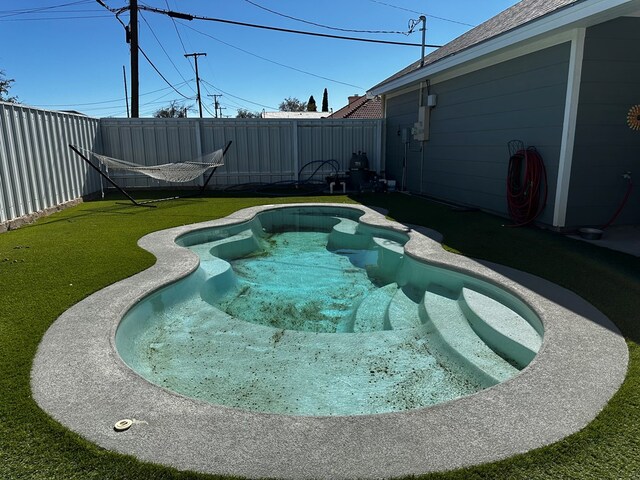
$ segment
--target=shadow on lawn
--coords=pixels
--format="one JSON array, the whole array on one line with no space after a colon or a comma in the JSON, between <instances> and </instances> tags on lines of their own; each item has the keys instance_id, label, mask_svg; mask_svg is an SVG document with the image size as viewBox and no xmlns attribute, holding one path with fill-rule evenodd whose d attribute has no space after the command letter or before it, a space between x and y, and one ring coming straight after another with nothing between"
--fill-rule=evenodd
<instances>
[{"instance_id":1,"label":"shadow on lawn","mask_svg":"<svg viewBox=\"0 0 640 480\"><path fill-rule=\"evenodd\" d=\"M626 337L640 344L640 258L570 238L555 232L534 227L508 228L503 225L509 221L480 211L461 210L425 199L401 194L384 194L351 197L364 205L386 209L389 217L402 223L420 225L436 230L444 236L443 245L463 255L483 262L488 261L538 276L578 294L607 316ZM543 289L541 293L551 300L560 302L561 298ZM588 312L577 311L581 315L590 318Z\"/></svg>"}]
</instances>

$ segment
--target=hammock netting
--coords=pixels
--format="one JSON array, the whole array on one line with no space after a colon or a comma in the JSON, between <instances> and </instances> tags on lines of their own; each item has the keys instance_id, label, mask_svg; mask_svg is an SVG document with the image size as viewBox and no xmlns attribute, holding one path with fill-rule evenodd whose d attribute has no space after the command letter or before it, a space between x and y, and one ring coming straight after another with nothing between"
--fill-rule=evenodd
<instances>
[{"instance_id":1,"label":"hammock netting","mask_svg":"<svg viewBox=\"0 0 640 480\"><path fill-rule=\"evenodd\" d=\"M223 165L223 150L220 149L197 159L198 161L193 161L145 166L138 164L95 153L89 150L81 149L86 153L97 160L108 168L133 172L143 174L155 179L169 182L182 183L191 181L196 179L209 170Z\"/></svg>"}]
</instances>

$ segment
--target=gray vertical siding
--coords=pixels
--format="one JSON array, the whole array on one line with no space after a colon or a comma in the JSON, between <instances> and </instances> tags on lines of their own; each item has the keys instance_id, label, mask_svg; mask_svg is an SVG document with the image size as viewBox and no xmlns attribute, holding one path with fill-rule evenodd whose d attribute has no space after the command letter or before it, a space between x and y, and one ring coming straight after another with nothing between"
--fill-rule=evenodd
<instances>
[{"instance_id":1,"label":"gray vertical siding","mask_svg":"<svg viewBox=\"0 0 640 480\"><path fill-rule=\"evenodd\" d=\"M587 29L585 47L572 169L567 212L567 226L602 225L610 219L622 201L627 187L627 181L621 177L624 172L631 171L635 176L637 185L640 172L640 132L631 130L626 123L627 113L631 106L640 103L640 18L624 17ZM636 188L616 223L621 224L638 223L640 219L640 194Z\"/></svg>"},{"instance_id":2,"label":"gray vertical siding","mask_svg":"<svg viewBox=\"0 0 640 480\"><path fill-rule=\"evenodd\" d=\"M409 190L456 203L471 205L502 214L507 214L506 185L508 158L507 142L519 138L527 145L535 145L544 158L549 177L549 203L540 220L551 224L562 130L569 58L569 43L564 43L430 86L431 93L437 95L437 105L431 112L429 141L422 144L413 141L407 147L407 186ZM418 90L387 100L387 172L399 181L404 148L397 133L402 126L410 126L417 120L419 95Z\"/></svg>"},{"instance_id":3,"label":"gray vertical siding","mask_svg":"<svg viewBox=\"0 0 640 480\"><path fill-rule=\"evenodd\" d=\"M91 149L96 147L99 120L78 115L46 111L13 104L0 102L0 224L5 222L59 205L100 190L100 183L98 175L91 171L82 161L78 160L68 147L69 143Z\"/></svg>"}]
</instances>

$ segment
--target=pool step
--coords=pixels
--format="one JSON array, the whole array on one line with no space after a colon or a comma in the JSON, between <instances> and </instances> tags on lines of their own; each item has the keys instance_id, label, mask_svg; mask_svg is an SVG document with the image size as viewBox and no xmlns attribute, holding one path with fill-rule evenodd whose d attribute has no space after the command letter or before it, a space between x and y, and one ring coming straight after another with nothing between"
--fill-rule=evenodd
<instances>
[{"instance_id":1,"label":"pool step","mask_svg":"<svg viewBox=\"0 0 640 480\"><path fill-rule=\"evenodd\" d=\"M492 386L516 375L519 371L496 353L475 333L463 312L458 301L459 293L452 292L441 286L430 284L425 294L421 306L422 316L428 318L427 326L432 338L431 351L442 364L460 367L460 373L466 373L478 380L483 387Z\"/></svg>"},{"instance_id":2,"label":"pool step","mask_svg":"<svg viewBox=\"0 0 640 480\"><path fill-rule=\"evenodd\" d=\"M396 279L398 270L404 257L404 246L395 241L375 236L372 239L374 247L378 253L378 258L377 267L375 271L375 275L381 283L386 283Z\"/></svg>"},{"instance_id":3,"label":"pool step","mask_svg":"<svg viewBox=\"0 0 640 480\"><path fill-rule=\"evenodd\" d=\"M229 262L219 258L214 257L207 260L202 260L200 264L200 270L202 270L207 278L200 288L200 297L209 304L214 304L223 296L235 287L237 283L235 274Z\"/></svg>"},{"instance_id":4,"label":"pool step","mask_svg":"<svg viewBox=\"0 0 640 480\"><path fill-rule=\"evenodd\" d=\"M531 325L522 317L512 310L496 300L468 288L463 288L459 299L460 307L468 319L472 328L481 339L491 348L504 358L511 359L521 368L529 364L537 353L542 343L541 337Z\"/></svg>"},{"instance_id":5,"label":"pool step","mask_svg":"<svg viewBox=\"0 0 640 480\"><path fill-rule=\"evenodd\" d=\"M387 315L387 329L392 330L402 330L416 327L422 325L422 321L419 314L419 302L414 300L407 295L408 293L415 298L414 292L407 292L405 287L397 290L388 306Z\"/></svg>"},{"instance_id":6,"label":"pool step","mask_svg":"<svg viewBox=\"0 0 640 480\"><path fill-rule=\"evenodd\" d=\"M370 243L370 236L358 233L358 222L350 219L340 217L336 217L340 222L334 225L328 237L327 247L329 250L350 249L365 249L369 247Z\"/></svg>"},{"instance_id":7,"label":"pool step","mask_svg":"<svg viewBox=\"0 0 640 480\"><path fill-rule=\"evenodd\" d=\"M228 260L231 260L245 256L261 248L259 241L251 229L247 229L229 237L209 243L210 249L209 251L211 255Z\"/></svg>"},{"instance_id":8,"label":"pool step","mask_svg":"<svg viewBox=\"0 0 640 480\"><path fill-rule=\"evenodd\" d=\"M353 323L352 332L361 332L380 331L385 329L386 321L386 316L389 305L398 288L398 284L392 283L375 290L365 297L353 315Z\"/></svg>"}]
</instances>

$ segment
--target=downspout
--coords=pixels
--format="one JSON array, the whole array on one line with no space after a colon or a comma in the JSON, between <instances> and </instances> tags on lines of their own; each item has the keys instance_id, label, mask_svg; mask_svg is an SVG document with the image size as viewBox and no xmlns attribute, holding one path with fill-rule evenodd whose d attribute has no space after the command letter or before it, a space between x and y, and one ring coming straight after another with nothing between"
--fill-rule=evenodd
<instances>
[{"instance_id":1,"label":"downspout","mask_svg":"<svg viewBox=\"0 0 640 480\"><path fill-rule=\"evenodd\" d=\"M579 98L584 53L585 37L586 29L579 28L574 31L574 35L571 41L571 47L565 104L565 109L562 134L554 208L553 227L560 229L566 226L566 220L575 137Z\"/></svg>"}]
</instances>

